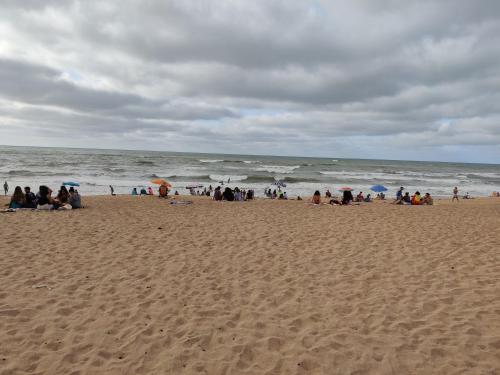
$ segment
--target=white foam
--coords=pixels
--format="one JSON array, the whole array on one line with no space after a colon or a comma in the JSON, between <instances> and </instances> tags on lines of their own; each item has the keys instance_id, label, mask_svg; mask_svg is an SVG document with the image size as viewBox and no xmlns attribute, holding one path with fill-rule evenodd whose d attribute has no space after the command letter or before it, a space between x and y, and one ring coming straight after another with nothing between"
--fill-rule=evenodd
<instances>
[{"instance_id":1,"label":"white foam","mask_svg":"<svg viewBox=\"0 0 500 375\"><path fill-rule=\"evenodd\" d=\"M256 168L256 171L262 171L272 173L284 174L288 174L293 173L294 170L300 168L300 166L290 166L270 165L263 165L262 167Z\"/></svg>"},{"instance_id":2,"label":"white foam","mask_svg":"<svg viewBox=\"0 0 500 375\"><path fill-rule=\"evenodd\" d=\"M215 159L200 159L199 161L203 163L214 163L223 162L223 160Z\"/></svg>"},{"instance_id":3,"label":"white foam","mask_svg":"<svg viewBox=\"0 0 500 375\"><path fill-rule=\"evenodd\" d=\"M226 181L230 180L231 182L236 181L243 181L247 179L249 177L245 175L209 175L209 177L211 180L219 182L220 181L226 182Z\"/></svg>"}]
</instances>

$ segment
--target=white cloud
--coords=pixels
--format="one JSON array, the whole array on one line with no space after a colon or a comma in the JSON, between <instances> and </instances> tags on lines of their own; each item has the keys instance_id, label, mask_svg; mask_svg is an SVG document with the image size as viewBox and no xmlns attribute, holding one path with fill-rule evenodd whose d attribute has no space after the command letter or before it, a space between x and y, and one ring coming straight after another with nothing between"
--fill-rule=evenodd
<instances>
[{"instance_id":1,"label":"white cloud","mask_svg":"<svg viewBox=\"0 0 500 375\"><path fill-rule=\"evenodd\" d=\"M498 86L500 82L500 50L496 47L500 24L500 3L486 0L479 6L468 1L304 1L159 1L87 2L50 0L42 2L5 0L0 17L0 136L4 144L95 146L94 136L98 134L100 147L150 148L171 150L406 158L426 159L487 160L500 156L500 118Z\"/></svg>"}]
</instances>

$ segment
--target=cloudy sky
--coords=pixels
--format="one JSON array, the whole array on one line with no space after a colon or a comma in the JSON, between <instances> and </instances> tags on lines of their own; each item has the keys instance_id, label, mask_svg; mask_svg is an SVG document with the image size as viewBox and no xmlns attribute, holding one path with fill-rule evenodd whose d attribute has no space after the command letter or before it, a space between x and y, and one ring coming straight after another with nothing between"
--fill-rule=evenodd
<instances>
[{"instance_id":1,"label":"cloudy sky","mask_svg":"<svg viewBox=\"0 0 500 375\"><path fill-rule=\"evenodd\" d=\"M500 163L500 153L500 1L494 0L387 0L317 1L269 0L245 1L135 0L113 1L0 0L0 144L290 155L485 162Z\"/></svg>"}]
</instances>

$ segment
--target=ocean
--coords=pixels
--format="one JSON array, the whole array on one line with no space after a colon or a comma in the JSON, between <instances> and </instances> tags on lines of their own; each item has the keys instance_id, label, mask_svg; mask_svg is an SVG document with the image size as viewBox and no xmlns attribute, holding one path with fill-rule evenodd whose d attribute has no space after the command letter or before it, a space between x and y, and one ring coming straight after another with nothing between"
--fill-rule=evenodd
<instances>
[{"instance_id":1,"label":"ocean","mask_svg":"<svg viewBox=\"0 0 500 375\"><path fill-rule=\"evenodd\" d=\"M214 154L118 150L76 149L0 146L0 181L8 181L11 193L16 185L31 186L34 191L42 184L50 186L54 191L65 181L75 181L81 184L79 190L82 195L94 195L109 194L109 185L113 185L117 194L130 194L133 187L153 186L148 182L154 178L164 178L173 185L172 190L187 194L186 186L193 184L216 187L222 180L226 186L255 190L257 196L263 196L266 188L275 188L272 183L280 179L288 185L283 189L291 197L312 195L316 189L323 193L328 189L334 193L342 186L351 186L356 192L361 191L367 194L371 185L382 184L388 188L387 195L392 197L401 185L412 193L418 189L421 193L429 192L435 196L450 196L454 186L458 186L461 195L467 192L473 196L486 196L500 189L500 165L456 163L328 158Z\"/></svg>"}]
</instances>

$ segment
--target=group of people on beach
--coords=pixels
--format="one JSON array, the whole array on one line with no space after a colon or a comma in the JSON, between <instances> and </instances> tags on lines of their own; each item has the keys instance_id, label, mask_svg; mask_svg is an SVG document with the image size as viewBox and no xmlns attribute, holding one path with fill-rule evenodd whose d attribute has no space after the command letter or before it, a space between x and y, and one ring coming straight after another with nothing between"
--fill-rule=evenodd
<instances>
[{"instance_id":1,"label":"group of people on beach","mask_svg":"<svg viewBox=\"0 0 500 375\"><path fill-rule=\"evenodd\" d=\"M213 200L218 201L246 201L254 199L254 190L252 189L246 190L237 188L231 189L230 187L226 187L223 192L221 186L217 186L214 190L213 195Z\"/></svg>"},{"instance_id":2,"label":"group of people on beach","mask_svg":"<svg viewBox=\"0 0 500 375\"><path fill-rule=\"evenodd\" d=\"M395 204L408 205L433 205L434 203L433 197L427 192L423 197L419 191L416 191L411 197L409 192L404 192L404 187L400 187L396 195L396 198L393 203Z\"/></svg>"},{"instance_id":3,"label":"group of people on beach","mask_svg":"<svg viewBox=\"0 0 500 375\"><path fill-rule=\"evenodd\" d=\"M354 198L351 190L344 190L341 197L334 197L328 189L325 194L325 198L327 198L329 204L336 205L349 205L355 203L368 203L373 201L371 194L367 194L366 198L361 190ZM402 187L397 191L396 199L392 202L395 204L422 205L433 205L434 201L429 192L422 196L420 194L417 190L414 195L410 196L409 192L404 193L404 187ZM312 198L312 204L321 204L321 193L317 189ZM385 193L378 193L376 199L381 200L385 200Z\"/></svg>"},{"instance_id":4,"label":"group of people on beach","mask_svg":"<svg viewBox=\"0 0 500 375\"><path fill-rule=\"evenodd\" d=\"M57 197L52 197L52 189L44 185L41 185L37 194L34 194L29 186L24 187L24 192L21 186L16 186L9 202L8 206L10 210L25 209L52 210L65 210L82 208L81 197L77 190L72 187L68 189L63 185L58 192ZM4 190L7 194L8 188Z\"/></svg>"},{"instance_id":5,"label":"group of people on beach","mask_svg":"<svg viewBox=\"0 0 500 375\"><path fill-rule=\"evenodd\" d=\"M288 200L288 196L286 191L282 191L279 186L278 189L274 189L272 192L271 188L265 189L265 196L268 198L273 199L277 199Z\"/></svg>"}]
</instances>

